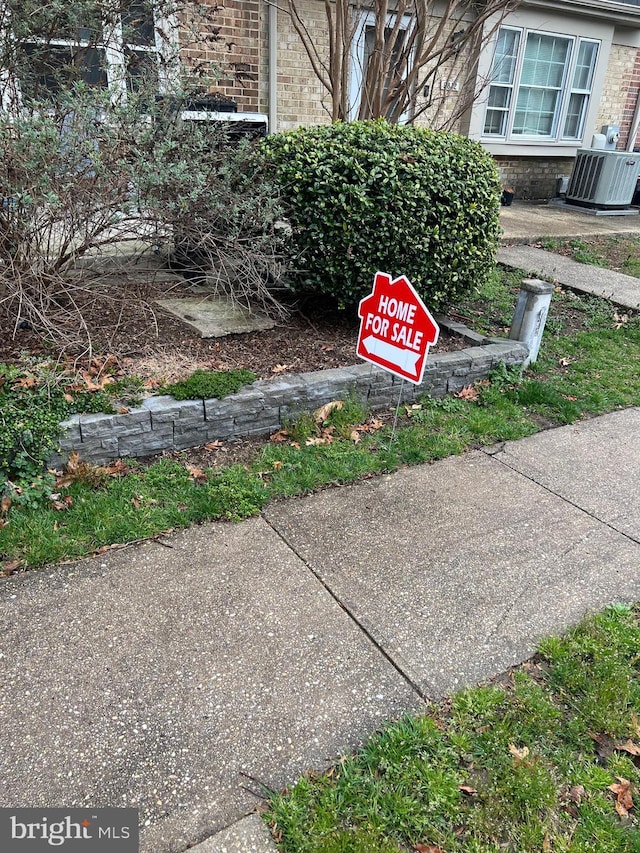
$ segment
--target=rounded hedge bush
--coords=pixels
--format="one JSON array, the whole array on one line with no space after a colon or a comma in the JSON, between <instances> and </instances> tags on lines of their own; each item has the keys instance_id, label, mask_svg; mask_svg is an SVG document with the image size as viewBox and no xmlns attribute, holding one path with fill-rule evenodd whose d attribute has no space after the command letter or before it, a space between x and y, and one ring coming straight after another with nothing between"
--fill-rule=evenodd
<instances>
[{"instance_id":1,"label":"rounded hedge bush","mask_svg":"<svg viewBox=\"0 0 640 853\"><path fill-rule=\"evenodd\" d=\"M498 237L500 184L493 160L479 144L459 135L390 124L381 120L308 127L276 134L263 141L264 151L277 172L292 229L290 244L293 288L332 295L344 306L353 304L371 291L375 272L381 270L394 276L407 275L429 308L442 307L472 287L483 283L493 266Z\"/></svg>"}]
</instances>

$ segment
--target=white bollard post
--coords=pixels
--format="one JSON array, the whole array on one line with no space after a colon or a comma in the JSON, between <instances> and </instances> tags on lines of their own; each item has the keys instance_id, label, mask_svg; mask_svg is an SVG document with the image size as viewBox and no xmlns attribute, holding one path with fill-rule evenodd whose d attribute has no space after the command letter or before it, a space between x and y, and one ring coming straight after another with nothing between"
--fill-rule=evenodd
<instances>
[{"instance_id":1,"label":"white bollard post","mask_svg":"<svg viewBox=\"0 0 640 853\"><path fill-rule=\"evenodd\" d=\"M529 348L529 355L523 366L536 362L554 288L552 284L536 279L523 279L510 332L509 338L523 342Z\"/></svg>"}]
</instances>

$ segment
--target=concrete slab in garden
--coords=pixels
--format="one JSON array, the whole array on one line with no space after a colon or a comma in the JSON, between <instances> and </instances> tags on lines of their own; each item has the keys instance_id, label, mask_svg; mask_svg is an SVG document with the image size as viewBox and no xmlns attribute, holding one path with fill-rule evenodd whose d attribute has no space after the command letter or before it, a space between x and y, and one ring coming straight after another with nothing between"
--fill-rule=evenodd
<instances>
[{"instance_id":1,"label":"concrete slab in garden","mask_svg":"<svg viewBox=\"0 0 640 853\"><path fill-rule=\"evenodd\" d=\"M226 300L213 297L186 297L156 300L158 304L165 310L198 331L202 338L215 338L237 333L244 333L259 330L272 329L275 325L275 321L265 315L250 313L245 309L233 304Z\"/></svg>"},{"instance_id":2,"label":"concrete slab in garden","mask_svg":"<svg viewBox=\"0 0 640 853\"><path fill-rule=\"evenodd\" d=\"M0 806L126 806L139 808L142 826L141 853L178 852L240 819L259 803L263 785L276 789L292 782L309 767L319 769L351 749L384 721L424 707L419 697L263 519L253 519L238 525L216 524L190 529L142 546L106 553L92 560L9 578L0 589L0 713L7 724L0 728Z\"/></svg>"},{"instance_id":3,"label":"concrete slab in garden","mask_svg":"<svg viewBox=\"0 0 640 853\"><path fill-rule=\"evenodd\" d=\"M584 614L613 600L631 600L640 595L640 579L637 572L640 546L565 501L481 452L403 471L394 475L268 507L265 516L296 552L304 559L345 607L425 696L439 696L493 675L530 656L542 636L565 629Z\"/></svg>"},{"instance_id":4,"label":"concrete slab in garden","mask_svg":"<svg viewBox=\"0 0 640 853\"><path fill-rule=\"evenodd\" d=\"M508 443L497 453L496 458L621 532L640 542L640 442L629 437L640 435L640 408L632 408L542 433L528 439Z\"/></svg>"}]
</instances>

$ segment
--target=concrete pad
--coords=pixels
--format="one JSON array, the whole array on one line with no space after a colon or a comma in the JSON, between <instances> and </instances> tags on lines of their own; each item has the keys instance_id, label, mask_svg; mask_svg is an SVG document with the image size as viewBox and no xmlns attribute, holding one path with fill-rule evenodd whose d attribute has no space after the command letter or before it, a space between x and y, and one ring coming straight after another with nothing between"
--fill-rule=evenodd
<instances>
[{"instance_id":1,"label":"concrete pad","mask_svg":"<svg viewBox=\"0 0 640 853\"><path fill-rule=\"evenodd\" d=\"M500 247L497 254L497 259L499 263L558 283L582 292L609 299L616 304L631 309L640 309L640 280L614 271L586 264L579 263L570 258L528 246Z\"/></svg>"},{"instance_id":2,"label":"concrete pad","mask_svg":"<svg viewBox=\"0 0 640 853\"><path fill-rule=\"evenodd\" d=\"M543 203L528 202L517 200L513 205L501 207L500 214L500 224L503 230L503 241L529 242L541 237L589 237L629 233L640 234L640 222L637 217L617 216L595 218L578 207L557 207Z\"/></svg>"},{"instance_id":3,"label":"concrete pad","mask_svg":"<svg viewBox=\"0 0 640 853\"><path fill-rule=\"evenodd\" d=\"M269 832L268 828L259 815L255 814L242 819L232 826L207 839L194 847L190 848L191 853L277 853L278 849Z\"/></svg>"},{"instance_id":4,"label":"concrete pad","mask_svg":"<svg viewBox=\"0 0 640 853\"><path fill-rule=\"evenodd\" d=\"M196 330L204 339L221 337L231 334L270 329L275 326L275 321L265 315L252 313L226 300L212 297L184 298L157 299L157 304L165 310Z\"/></svg>"},{"instance_id":5,"label":"concrete pad","mask_svg":"<svg viewBox=\"0 0 640 853\"><path fill-rule=\"evenodd\" d=\"M327 586L425 696L437 697L491 676L530 656L538 639L578 621L583 614L614 600L633 599L640 595L640 581L637 570L640 547L564 501L482 453L406 470L394 475L270 507L265 514L269 521L321 577Z\"/></svg>"},{"instance_id":6,"label":"concrete pad","mask_svg":"<svg viewBox=\"0 0 640 853\"><path fill-rule=\"evenodd\" d=\"M579 507L616 530L640 542L640 443L635 439L640 433L640 409L632 408L542 433L517 442L509 442L496 454L495 458Z\"/></svg>"},{"instance_id":7,"label":"concrete pad","mask_svg":"<svg viewBox=\"0 0 640 853\"><path fill-rule=\"evenodd\" d=\"M278 789L309 768L320 768L355 746L384 720L423 707L421 700L263 519L254 519L239 525L217 524L187 530L144 546L109 552L93 560L10 578L0 588L0 735L0 806L126 806L140 809L142 853L178 851L231 824L254 808L263 785Z\"/></svg>"}]
</instances>

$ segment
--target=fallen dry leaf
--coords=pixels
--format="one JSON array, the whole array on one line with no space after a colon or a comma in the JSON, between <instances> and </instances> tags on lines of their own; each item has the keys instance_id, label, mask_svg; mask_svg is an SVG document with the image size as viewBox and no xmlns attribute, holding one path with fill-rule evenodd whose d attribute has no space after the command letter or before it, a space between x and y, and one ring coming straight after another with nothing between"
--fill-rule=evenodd
<instances>
[{"instance_id":1,"label":"fallen dry leaf","mask_svg":"<svg viewBox=\"0 0 640 853\"><path fill-rule=\"evenodd\" d=\"M615 741L607 735L603 734L597 734L589 733L589 737L595 741L597 745L596 750L599 757L605 759L610 757L613 753L616 747Z\"/></svg>"},{"instance_id":2,"label":"fallen dry leaf","mask_svg":"<svg viewBox=\"0 0 640 853\"><path fill-rule=\"evenodd\" d=\"M627 817L629 811L634 805L631 792L631 782L621 777L616 777L618 782L607 787L617 796L615 807L616 811L620 817Z\"/></svg>"},{"instance_id":3,"label":"fallen dry leaf","mask_svg":"<svg viewBox=\"0 0 640 853\"><path fill-rule=\"evenodd\" d=\"M333 442L333 437L330 433L326 433L319 437L311 437L306 440L305 443L306 446L320 446L327 445Z\"/></svg>"},{"instance_id":4,"label":"fallen dry leaf","mask_svg":"<svg viewBox=\"0 0 640 853\"><path fill-rule=\"evenodd\" d=\"M530 749L526 746L519 748L513 744L509 744L509 751L514 758L515 767L522 763L528 758L530 754Z\"/></svg>"},{"instance_id":5,"label":"fallen dry leaf","mask_svg":"<svg viewBox=\"0 0 640 853\"><path fill-rule=\"evenodd\" d=\"M405 405L405 410L408 417L412 416L414 412L422 410L422 405L418 404L412 404L410 405Z\"/></svg>"},{"instance_id":6,"label":"fallen dry leaf","mask_svg":"<svg viewBox=\"0 0 640 853\"><path fill-rule=\"evenodd\" d=\"M616 311L614 314L614 322L613 327L618 330L628 323L629 318L627 314L620 314Z\"/></svg>"},{"instance_id":7,"label":"fallen dry leaf","mask_svg":"<svg viewBox=\"0 0 640 853\"><path fill-rule=\"evenodd\" d=\"M1 564L1 574L7 577L19 569L21 565L21 561L18 559L17 559Z\"/></svg>"},{"instance_id":8,"label":"fallen dry leaf","mask_svg":"<svg viewBox=\"0 0 640 853\"><path fill-rule=\"evenodd\" d=\"M419 843L413 846L416 853L444 853L441 848L429 845Z\"/></svg>"},{"instance_id":9,"label":"fallen dry leaf","mask_svg":"<svg viewBox=\"0 0 640 853\"><path fill-rule=\"evenodd\" d=\"M287 441L290 437L289 431L283 428L278 431L270 436L270 440L276 442L282 442Z\"/></svg>"},{"instance_id":10,"label":"fallen dry leaf","mask_svg":"<svg viewBox=\"0 0 640 853\"><path fill-rule=\"evenodd\" d=\"M625 743L617 744L615 748L618 750L626 752L631 755L636 756L640 756L640 747L632 741L629 738Z\"/></svg>"},{"instance_id":11,"label":"fallen dry leaf","mask_svg":"<svg viewBox=\"0 0 640 853\"><path fill-rule=\"evenodd\" d=\"M2 497L0 504L0 511L3 515L7 514L12 504L11 498L7 495Z\"/></svg>"},{"instance_id":12,"label":"fallen dry leaf","mask_svg":"<svg viewBox=\"0 0 640 853\"><path fill-rule=\"evenodd\" d=\"M350 439L357 445L360 441L360 434L357 430L353 430L350 434Z\"/></svg>"},{"instance_id":13,"label":"fallen dry leaf","mask_svg":"<svg viewBox=\"0 0 640 853\"><path fill-rule=\"evenodd\" d=\"M475 401L479 396L479 391L473 386L469 385L464 387L457 394L453 395L458 398L470 401Z\"/></svg>"},{"instance_id":14,"label":"fallen dry leaf","mask_svg":"<svg viewBox=\"0 0 640 853\"><path fill-rule=\"evenodd\" d=\"M281 469L283 465L282 461L277 460L272 462L272 466L275 470L279 470Z\"/></svg>"},{"instance_id":15,"label":"fallen dry leaf","mask_svg":"<svg viewBox=\"0 0 640 853\"><path fill-rule=\"evenodd\" d=\"M461 792L466 794L469 795L478 794L477 789L467 785L459 785L458 787Z\"/></svg>"},{"instance_id":16,"label":"fallen dry leaf","mask_svg":"<svg viewBox=\"0 0 640 853\"><path fill-rule=\"evenodd\" d=\"M117 459L104 466L99 467L97 470L102 473L108 476L115 477L124 476L131 472L131 467L125 463L122 459Z\"/></svg>"},{"instance_id":17,"label":"fallen dry leaf","mask_svg":"<svg viewBox=\"0 0 640 853\"><path fill-rule=\"evenodd\" d=\"M113 383L113 377L107 375L95 382L91 374L87 370L82 370L80 374L86 385L86 390L95 391L104 390L106 385Z\"/></svg>"},{"instance_id":18,"label":"fallen dry leaf","mask_svg":"<svg viewBox=\"0 0 640 853\"><path fill-rule=\"evenodd\" d=\"M33 376L26 376L16 380L12 386L14 390L25 389L30 389L34 387L38 384L38 379Z\"/></svg>"},{"instance_id":19,"label":"fallen dry leaf","mask_svg":"<svg viewBox=\"0 0 640 853\"><path fill-rule=\"evenodd\" d=\"M186 469L190 476L195 482L200 484L205 482L207 480L207 476L204 470L195 466L189 465L185 465Z\"/></svg>"},{"instance_id":20,"label":"fallen dry leaf","mask_svg":"<svg viewBox=\"0 0 640 853\"><path fill-rule=\"evenodd\" d=\"M325 422L333 411L337 411L343 408L345 402L341 400L334 400L318 408L313 414L314 419L317 423L321 424Z\"/></svg>"},{"instance_id":21,"label":"fallen dry leaf","mask_svg":"<svg viewBox=\"0 0 640 853\"><path fill-rule=\"evenodd\" d=\"M224 446L224 442L219 440L214 440L204 445L204 449L211 451L220 448Z\"/></svg>"},{"instance_id":22,"label":"fallen dry leaf","mask_svg":"<svg viewBox=\"0 0 640 853\"><path fill-rule=\"evenodd\" d=\"M585 788L581 785L575 785L569 790L568 795L569 800L579 806L585 794Z\"/></svg>"},{"instance_id":23,"label":"fallen dry leaf","mask_svg":"<svg viewBox=\"0 0 640 853\"><path fill-rule=\"evenodd\" d=\"M292 367L292 365L280 364L278 364L271 368L272 373L278 374L286 371Z\"/></svg>"}]
</instances>

